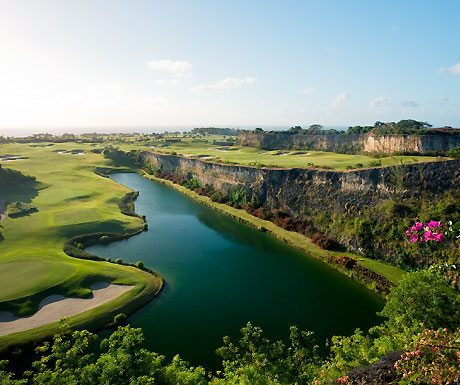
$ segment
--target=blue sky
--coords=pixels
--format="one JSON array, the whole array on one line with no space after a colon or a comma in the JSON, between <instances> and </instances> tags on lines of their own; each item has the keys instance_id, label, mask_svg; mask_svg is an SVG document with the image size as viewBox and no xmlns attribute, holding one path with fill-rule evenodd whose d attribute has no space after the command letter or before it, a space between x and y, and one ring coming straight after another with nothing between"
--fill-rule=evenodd
<instances>
[{"instance_id":1,"label":"blue sky","mask_svg":"<svg viewBox=\"0 0 460 385\"><path fill-rule=\"evenodd\" d=\"M139 128L211 126L260 127L320 124L343 126L413 118L439 125L460 126L460 31L458 27L460 1L368 1L246 1L46 0L0 0L0 133L9 135L46 129L50 131L97 128Z\"/></svg>"}]
</instances>

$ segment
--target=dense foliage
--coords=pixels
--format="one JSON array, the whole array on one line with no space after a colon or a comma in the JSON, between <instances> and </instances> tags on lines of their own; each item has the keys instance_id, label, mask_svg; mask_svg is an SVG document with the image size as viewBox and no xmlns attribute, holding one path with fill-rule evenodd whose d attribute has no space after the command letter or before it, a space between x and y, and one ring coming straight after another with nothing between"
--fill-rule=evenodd
<instances>
[{"instance_id":1,"label":"dense foliage","mask_svg":"<svg viewBox=\"0 0 460 385\"><path fill-rule=\"evenodd\" d=\"M459 271L457 267L460 262L460 240L445 226L450 222L454 224L460 222L460 191L445 193L435 199L428 197L394 200L390 200L374 207L367 207L358 212L352 212L344 214L332 213L326 221L316 223L323 231L336 237L340 237L361 250L365 254L370 257L382 259L408 269L444 265L445 275L449 277L454 287L459 285ZM411 231L411 237L404 235L417 223L429 223L433 218L444 225L441 229L420 230L420 240L424 237L425 242L411 242L417 234ZM426 237L433 237L432 242Z\"/></svg>"},{"instance_id":2,"label":"dense foliage","mask_svg":"<svg viewBox=\"0 0 460 385\"><path fill-rule=\"evenodd\" d=\"M449 127L432 128L432 125L426 122L417 121L412 119L405 119L398 122L389 122L385 123L380 121L375 122L374 126L362 126L358 125L350 127L346 130L326 129L320 124L313 124L306 129L299 126L295 126L283 131L270 131L271 134L300 135L320 135L343 134L351 135L352 134L358 134L358 135L370 133L377 135L390 135L394 134L407 135L442 135L459 134L460 130ZM256 133L260 133L264 131L257 128L252 132Z\"/></svg>"}]
</instances>

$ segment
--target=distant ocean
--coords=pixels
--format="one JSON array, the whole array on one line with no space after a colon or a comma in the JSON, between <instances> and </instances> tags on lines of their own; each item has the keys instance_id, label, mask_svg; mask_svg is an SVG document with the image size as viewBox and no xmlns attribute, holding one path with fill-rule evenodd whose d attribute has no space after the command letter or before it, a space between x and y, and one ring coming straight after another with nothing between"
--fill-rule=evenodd
<instances>
[{"instance_id":1,"label":"distant ocean","mask_svg":"<svg viewBox=\"0 0 460 385\"><path fill-rule=\"evenodd\" d=\"M208 125L181 126L155 126L144 126L138 127L134 126L130 127L78 127L56 128L41 128L37 127L17 128L0 128L0 136L8 137L9 136L27 136L39 133L49 133L55 135L60 135L66 133L80 134L85 133L140 133L144 134L153 133L159 133L167 131L172 132L182 132L189 131L196 127L211 127ZM239 126L229 125L212 125L212 127L243 129L252 129L259 127L267 131L279 131L289 129L293 125L243 125ZM346 130L348 126L324 126L325 129L329 129L333 128L339 130Z\"/></svg>"}]
</instances>

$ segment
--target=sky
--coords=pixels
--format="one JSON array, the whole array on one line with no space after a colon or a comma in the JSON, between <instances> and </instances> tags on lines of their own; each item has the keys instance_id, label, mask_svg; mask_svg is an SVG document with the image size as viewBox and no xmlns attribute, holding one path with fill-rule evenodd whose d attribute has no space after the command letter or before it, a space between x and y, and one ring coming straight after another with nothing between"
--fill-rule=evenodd
<instances>
[{"instance_id":1,"label":"sky","mask_svg":"<svg viewBox=\"0 0 460 385\"><path fill-rule=\"evenodd\" d=\"M460 0L388 0L384 1L350 0L295 1L291 0L213 0L0 0L0 135L22 135L37 132L74 132L131 130L147 132L163 128L185 128L209 126L253 128L307 126L315 123L331 126L355 126L412 118L440 126L460 127Z\"/></svg>"}]
</instances>

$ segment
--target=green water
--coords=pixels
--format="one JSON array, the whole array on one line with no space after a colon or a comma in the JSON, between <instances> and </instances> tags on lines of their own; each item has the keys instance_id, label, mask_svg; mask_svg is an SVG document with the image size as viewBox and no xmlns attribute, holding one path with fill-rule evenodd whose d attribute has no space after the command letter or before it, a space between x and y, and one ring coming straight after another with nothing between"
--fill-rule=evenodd
<instances>
[{"instance_id":1,"label":"green water","mask_svg":"<svg viewBox=\"0 0 460 385\"><path fill-rule=\"evenodd\" d=\"M170 356L177 354L192 363L215 368L219 360L213 351L222 345L222 337L228 335L237 341L240 328L249 321L261 327L269 338L287 339L290 325L298 325L301 329L314 331L319 342L333 335L351 333L358 327L365 329L380 322L375 313L382 308L383 302L362 286L313 259L259 231L201 205L165 185L145 179L136 174L116 174L111 177L116 181L140 192L136 205L136 213L146 214L149 230L137 236L116 243L89 247L88 251L107 257L118 258L131 262L142 261L165 278L166 284L159 297L127 319L132 326L144 328L148 349Z\"/></svg>"}]
</instances>

